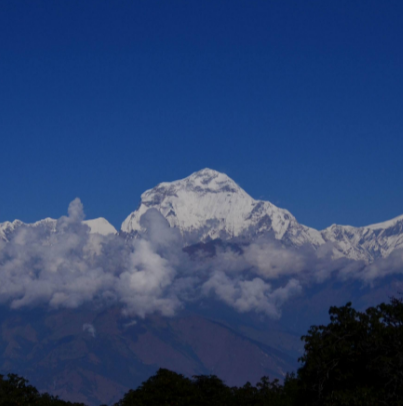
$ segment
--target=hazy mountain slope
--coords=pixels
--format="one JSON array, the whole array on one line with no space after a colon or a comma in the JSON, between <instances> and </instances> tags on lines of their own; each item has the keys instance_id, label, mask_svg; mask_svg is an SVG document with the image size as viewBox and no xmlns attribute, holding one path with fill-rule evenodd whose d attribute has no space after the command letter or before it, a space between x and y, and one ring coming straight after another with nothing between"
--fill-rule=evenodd
<instances>
[{"instance_id":1,"label":"hazy mountain slope","mask_svg":"<svg viewBox=\"0 0 403 406\"><path fill-rule=\"evenodd\" d=\"M69 400L81 401L90 405L109 404L117 400L130 388L134 388L154 373L160 366L183 373L189 376L197 374L217 374L230 385L244 384L247 380L255 382L265 375L282 378L285 372L295 368L294 360L283 352L270 347L268 342L254 340L230 327L195 313L186 313L174 318L153 317L135 322L122 317L120 310L115 308L104 311L96 311L87 309L55 311L8 311L3 308L0 315L0 374L12 371L23 375L41 390L45 390Z\"/></svg>"}]
</instances>

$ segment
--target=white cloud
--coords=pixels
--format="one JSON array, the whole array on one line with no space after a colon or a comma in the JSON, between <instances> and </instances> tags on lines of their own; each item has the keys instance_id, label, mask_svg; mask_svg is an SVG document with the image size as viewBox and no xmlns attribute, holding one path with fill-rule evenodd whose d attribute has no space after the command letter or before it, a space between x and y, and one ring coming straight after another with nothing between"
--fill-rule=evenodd
<instances>
[{"instance_id":1,"label":"white cloud","mask_svg":"<svg viewBox=\"0 0 403 406\"><path fill-rule=\"evenodd\" d=\"M141 220L146 232L143 239L128 241L115 235L104 236L90 233L89 227L83 224L84 215L83 206L78 198L69 204L68 215L60 218L57 222L55 231L38 227L20 227L11 237L9 242L0 241L0 303L7 303L13 308L45 304L53 308L75 308L89 302L99 302L107 304L122 304L125 314L136 317L144 317L155 312L171 317L188 302L199 300L211 295L240 312L260 312L272 317L279 317L282 305L291 297L301 293L306 283L320 283L337 270L340 278L353 278L367 282L392 273L402 273L403 251L396 251L389 257L366 267L361 263L342 260L334 261L330 259L331 246L316 252L308 246L297 249L286 248L276 241L262 238L240 251L235 251L230 248L218 248L215 256L199 256L197 262L182 251L181 238L176 229L171 229L168 223L158 211L150 209Z\"/></svg>"},{"instance_id":2,"label":"white cloud","mask_svg":"<svg viewBox=\"0 0 403 406\"><path fill-rule=\"evenodd\" d=\"M273 289L271 285L257 276L250 280L244 280L229 277L222 272L217 272L212 275L210 279L204 283L202 289L204 294L208 294L213 291L219 299L241 312L258 311L277 319L281 314L280 307L289 297L301 292L301 286L297 280L291 279L285 286Z\"/></svg>"},{"instance_id":3,"label":"white cloud","mask_svg":"<svg viewBox=\"0 0 403 406\"><path fill-rule=\"evenodd\" d=\"M86 323L84 324L83 325L83 331L88 333L89 334L94 338L96 337L96 331L95 327L91 324L90 323Z\"/></svg>"}]
</instances>

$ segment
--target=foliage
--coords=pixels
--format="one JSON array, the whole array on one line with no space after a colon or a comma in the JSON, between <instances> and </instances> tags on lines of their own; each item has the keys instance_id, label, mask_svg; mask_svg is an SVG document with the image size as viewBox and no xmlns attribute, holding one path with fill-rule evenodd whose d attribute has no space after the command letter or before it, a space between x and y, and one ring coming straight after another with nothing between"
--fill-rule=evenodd
<instances>
[{"instance_id":1,"label":"foliage","mask_svg":"<svg viewBox=\"0 0 403 406\"><path fill-rule=\"evenodd\" d=\"M59 399L46 393L40 394L34 386L29 385L27 380L15 374L9 374L5 377L0 374L0 406L15 406L20 405L29 406L33 405L38 406L85 406L85 405L77 403L66 402Z\"/></svg>"},{"instance_id":2,"label":"foliage","mask_svg":"<svg viewBox=\"0 0 403 406\"><path fill-rule=\"evenodd\" d=\"M192 404L194 399L191 381L182 375L165 369L159 369L155 375L151 377L138 388L135 390L131 390L125 395L123 399L116 404L118 406L134 405L138 406L153 405L163 406L174 405L179 406Z\"/></svg>"},{"instance_id":3,"label":"foliage","mask_svg":"<svg viewBox=\"0 0 403 406\"><path fill-rule=\"evenodd\" d=\"M380 405L397 406L403 405L403 301L395 298L388 304L383 303L375 307L370 307L364 312L359 312L353 309L350 303L342 307L331 307L329 311L330 317L330 323L326 326L312 326L307 335L301 338L305 341L305 352L301 360L303 365L298 372L298 377L301 385L299 404L304 405L322 405L326 406L341 405Z\"/></svg>"},{"instance_id":4,"label":"foliage","mask_svg":"<svg viewBox=\"0 0 403 406\"><path fill-rule=\"evenodd\" d=\"M187 378L180 374L164 369L159 369L156 374L145 382L137 390L131 390L114 406L166 406L170 405L181 406L189 405L196 406L255 406L261 406L265 405L276 406L287 406L293 404L287 400L287 396L282 385L280 385L278 380L270 381L268 377L263 377L255 387L248 382L242 388L229 387L215 375L199 375L195 376L191 379Z\"/></svg>"}]
</instances>

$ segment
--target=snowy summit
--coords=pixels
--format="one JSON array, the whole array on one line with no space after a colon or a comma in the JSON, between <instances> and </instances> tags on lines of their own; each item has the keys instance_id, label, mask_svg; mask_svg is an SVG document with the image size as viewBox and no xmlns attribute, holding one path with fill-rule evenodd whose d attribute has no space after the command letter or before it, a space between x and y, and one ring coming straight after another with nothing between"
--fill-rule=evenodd
<instances>
[{"instance_id":1,"label":"snowy summit","mask_svg":"<svg viewBox=\"0 0 403 406\"><path fill-rule=\"evenodd\" d=\"M140 224L140 217L151 208L157 209L167 220L171 226L179 230L186 244L208 241L214 239L251 241L259 236L270 233L278 240L288 245L296 246L309 245L316 249L326 243L330 243L333 258L344 257L369 263L380 257L387 257L395 250L403 247L403 216L381 223L364 227L333 225L321 231L300 224L289 211L279 208L267 201L255 200L226 175L211 169L203 169L182 180L161 183L154 188L142 193L139 208L130 214L123 223L121 231L133 235L141 234L144 230Z\"/></svg>"},{"instance_id":2,"label":"snowy summit","mask_svg":"<svg viewBox=\"0 0 403 406\"><path fill-rule=\"evenodd\" d=\"M289 239L298 245L309 242L317 245L323 243L320 233L313 229L300 225L291 213L266 201L255 200L226 175L211 169L203 169L182 180L161 183L154 188L142 193L140 207L128 216L122 225L122 231L129 233L136 233L141 232L140 218L149 208L155 208L167 219L171 227L178 228L187 244L219 238L224 239L242 238L247 239L269 232L274 233L275 237L280 240Z\"/></svg>"}]
</instances>

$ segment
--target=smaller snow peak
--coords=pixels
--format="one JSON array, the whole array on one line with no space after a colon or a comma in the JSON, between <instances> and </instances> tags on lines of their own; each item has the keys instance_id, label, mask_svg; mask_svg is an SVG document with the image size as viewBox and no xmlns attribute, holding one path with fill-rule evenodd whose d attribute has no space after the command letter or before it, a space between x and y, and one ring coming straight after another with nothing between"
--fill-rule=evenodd
<instances>
[{"instance_id":1,"label":"smaller snow peak","mask_svg":"<svg viewBox=\"0 0 403 406\"><path fill-rule=\"evenodd\" d=\"M9 221L3 222L5 223L0 223L0 233L5 239L5 234L13 231L24 224L23 222L17 219L11 222Z\"/></svg>"},{"instance_id":2,"label":"smaller snow peak","mask_svg":"<svg viewBox=\"0 0 403 406\"><path fill-rule=\"evenodd\" d=\"M11 223L11 227L14 228L22 226L24 223L20 220L17 219L15 220Z\"/></svg>"},{"instance_id":3,"label":"smaller snow peak","mask_svg":"<svg viewBox=\"0 0 403 406\"><path fill-rule=\"evenodd\" d=\"M96 219L88 220L83 221L83 224L86 224L90 229L90 233L93 234L108 235L113 234L117 234L117 230L104 218L101 217Z\"/></svg>"}]
</instances>

